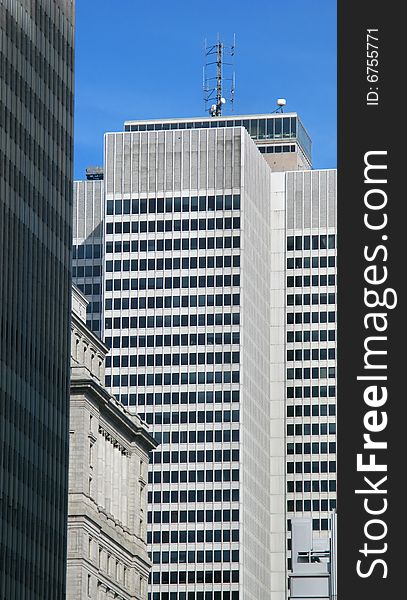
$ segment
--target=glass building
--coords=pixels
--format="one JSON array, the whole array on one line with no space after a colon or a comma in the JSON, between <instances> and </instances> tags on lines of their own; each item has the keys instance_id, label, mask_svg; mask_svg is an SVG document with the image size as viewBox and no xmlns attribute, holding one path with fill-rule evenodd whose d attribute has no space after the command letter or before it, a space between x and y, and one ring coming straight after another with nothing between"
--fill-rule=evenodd
<instances>
[{"instance_id":1,"label":"glass building","mask_svg":"<svg viewBox=\"0 0 407 600\"><path fill-rule=\"evenodd\" d=\"M66 0L52 1L0 0L0 148L1 158L0 181L0 545L0 597L21 600L53 600L65 598L68 449L71 257L72 233L72 133L73 107L73 2Z\"/></svg>"}]
</instances>

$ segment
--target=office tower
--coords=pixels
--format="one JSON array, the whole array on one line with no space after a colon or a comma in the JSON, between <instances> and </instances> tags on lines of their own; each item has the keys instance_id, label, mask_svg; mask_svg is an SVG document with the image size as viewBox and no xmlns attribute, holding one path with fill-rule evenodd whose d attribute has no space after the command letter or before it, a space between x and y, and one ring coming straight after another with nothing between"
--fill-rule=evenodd
<instances>
[{"instance_id":1,"label":"office tower","mask_svg":"<svg viewBox=\"0 0 407 600\"><path fill-rule=\"evenodd\" d=\"M286 421L287 519L302 517L311 519L315 538L328 537L330 511L336 508L336 253L336 170L322 170L272 174L272 206L284 205L286 238L284 248L281 244L281 252L285 261L286 309L285 321L286 355Z\"/></svg>"},{"instance_id":2,"label":"office tower","mask_svg":"<svg viewBox=\"0 0 407 600\"><path fill-rule=\"evenodd\" d=\"M270 520L270 429L274 403L270 402L270 170L243 127L112 133L105 137L106 250L105 261L104 337L111 350L106 365L106 384L118 398L145 419L162 446L153 453L149 477L149 509L151 554L153 562L150 598L162 600L280 598L284 595L284 543L277 552L270 535L275 529L281 537L284 526L283 501ZM274 467L281 479L284 467L283 455ZM279 424L283 436L283 418Z\"/></svg>"},{"instance_id":3,"label":"office tower","mask_svg":"<svg viewBox=\"0 0 407 600\"><path fill-rule=\"evenodd\" d=\"M0 142L1 161L0 178L0 452L0 597L22 600L52 600L65 598L68 450L70 311L72 220L73 5L70 1L52 1L0 0L0 75L1 79Z\"/></svg>"},{"instance_id":4,"label":"office tower","mask_svg":"<svg viewBox=\"0 0 407 600\"><path fill-rule=\"evenodd\" d=\"M147 598L147 584L151 563L148 557L146 544L147 482L148 454L157 444L137 415L131 415L115 397L111 396L104 386L104 364L107 347L86 326L86 299L74 286L72 295L70 434L67 575L67 600L84 600L89 598L130 600L136 598Z\"/></svg>"}]
</instances>

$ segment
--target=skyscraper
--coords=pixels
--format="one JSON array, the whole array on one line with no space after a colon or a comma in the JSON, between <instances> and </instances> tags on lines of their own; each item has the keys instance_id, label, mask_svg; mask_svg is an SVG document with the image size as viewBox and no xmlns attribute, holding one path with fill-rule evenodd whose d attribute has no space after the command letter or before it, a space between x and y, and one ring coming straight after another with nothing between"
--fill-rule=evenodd
<instances>
[{"instance_id":1,"label":"skyscraper","mask_svg":"<svg viewBox=\"0 0 407 600\"><path fill-rule=\"evenodd\" d=\"M154 454L149 476L150 540L153 564L151 598L219 598L282 598L284 594L284 451L272 465L280 483L270 490L271 461L270 430L274 407L270 399L270 193L270 170L243 127L106 134L105 175L105 263L104 336L112 349L106 365L106 383L121 400L143 416L162 445ZM279 422L280 440L284 438L283 417Z\"/></svg>"},{"instance_id":2,"label":"skyscraper","mask_svg":"<svg viewBox=\"0 0 407 600\"><path fill-rule=\"evenodd\" d=\"M54 1L0 0L0 72L1 76L0 145L0 413L0 597L24 600L52 600L65 598L68 440L71 257L72 224L73 17L74 2L66 0Z\"/></svg>"}]
</instances>

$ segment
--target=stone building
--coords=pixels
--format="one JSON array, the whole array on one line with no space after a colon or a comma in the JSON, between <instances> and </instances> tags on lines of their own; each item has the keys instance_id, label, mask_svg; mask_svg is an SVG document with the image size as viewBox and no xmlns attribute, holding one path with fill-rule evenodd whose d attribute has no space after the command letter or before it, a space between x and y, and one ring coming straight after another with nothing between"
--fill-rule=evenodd
<instances>
[{"instance_id":1,"label":"stone building","mask_svg":"<svg viewBox=\"0 0 407 600\"><path fill-rule=\"evenodd\" d=\"M68 600L101 599L136 600L147 598L147 587L150 565L146 547L148 453L157 445L138 415L132 415L104 388L104 361L108 348L86 326L86 298L74 287L72 307L70 438L67 595Z\"/></svg>"}]
</instances>

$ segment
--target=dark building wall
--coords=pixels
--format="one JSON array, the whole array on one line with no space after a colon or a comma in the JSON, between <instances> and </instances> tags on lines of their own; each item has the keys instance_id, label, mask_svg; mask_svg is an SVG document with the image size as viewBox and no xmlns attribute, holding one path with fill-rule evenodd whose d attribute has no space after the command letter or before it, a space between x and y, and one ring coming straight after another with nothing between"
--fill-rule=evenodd
<instances>
[{"instance_id":1,"label":"dark building wall","mask_svg":"<svg viewBox=\"0 0 407 600\"><path fill-rule=\"evenodd\" d=\"M66 0L0 0L0 379L0 597L15 600L64 600L65 594L69 402L69 380L72 216L73 41L74 2Z\"/></svg>"}]
</instances>

